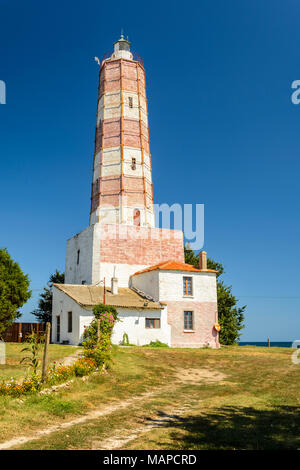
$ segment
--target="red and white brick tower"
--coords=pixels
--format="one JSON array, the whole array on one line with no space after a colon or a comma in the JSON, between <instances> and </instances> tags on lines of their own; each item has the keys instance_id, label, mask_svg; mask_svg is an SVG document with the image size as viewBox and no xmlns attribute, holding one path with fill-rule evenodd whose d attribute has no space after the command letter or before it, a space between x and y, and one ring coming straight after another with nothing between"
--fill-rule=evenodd
<instances>
[{"instance_id":1,"label":"red and white brick tower","mask_svg":"<svg viewBox=\"0 0 300 470\"><path fill-rule=\"evenodd\" d=\"M140 59L135 61L130 50L130 43L122 36L114 45L114 51L110 58L102 60L99 77L99 91L97 113L91 206L90 221L91 225L99 222L108 224L112 223L150 227L155 227L153 203L153 197L151 163L145 76L145 71Z\"/></svg>"},{"instance_id":2,"label":"red and white brick tower","mask_svg":"<svg viewBox=\"0 0 300 470\"><path fill-rule=\"evenodd\" d=\"M105 278L110 280L116 272L120 286L128 286L132 274L144 268L170 259L180 262L184 262L183 235L182 231L156 228L153 203L152 178L145 79L145 71L140 59L136 60L130 50L130 42L122 37L114 44L114 51L109 58L102 60L100 66L99 85L91 205L89 226L67 241L65 280L66 284L89 284L96 285Z\"/></svg>"}]
</instances>

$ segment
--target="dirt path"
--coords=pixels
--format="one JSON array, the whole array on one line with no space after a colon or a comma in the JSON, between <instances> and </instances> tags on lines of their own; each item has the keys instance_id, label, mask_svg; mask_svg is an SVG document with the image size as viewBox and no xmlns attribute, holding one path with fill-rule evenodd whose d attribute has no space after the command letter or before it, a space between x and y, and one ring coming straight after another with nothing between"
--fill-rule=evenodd
<instances>
[{"instance_id":1,"label":"dirt path","mask_svg":"<svg viewBox=\"0 0 300 470\"><path fill-rule=\"evenodd\" d=\"M62 361L60 361L62 365L68 366L73 364L83 352L82 349L79 349L72 354L68 356L64 357Z\"/></svg>"},{"instance_id":2,"label":"dirt path","mask_svg":"<svg viewBox=\"0 0 300 470\"><path fill-rule=\"evenodd\" d=\"M170 390L174 391L174 382L158 389L121 402L117 402L109 406L104 406L97 410L94 410L87 414L59 424L51 426L45 429L35 431L32 435L22 436L11 439L0 444L0 450L8 449L22 445L28 442L38 440L55 432L64 430L76 425L86 423L87 421L94 420L131 406L142 401L143 402L148 398L154 397ZM158 417L152 422L147 423L146 421L131 434L125 437L123 431L123 438L118 434L120 430L116 431L117 435L101 442L101 449L108 449L117 448L134 439L141 433L148 432L155 427L160 426L165 422L162 417ZM210 383L220 381L226 377L223 374L214 372L207 369L191 369L187 372L184 368L177 373L177 383L197 383L201 382ZM186 407L172 411L173 420L182 414ZM94 449L98 449L99 441L92 444ZM165 416L168 416L169 423L172 415L166 413Z\"/></svg>"},{"instance_id":3,"label":"dirt path","mask_svg":"<svg viewBox=\"0 0 300 470\"><path fill-rule=\"evenodd\" d=\"M172 425L172 423L177 424L181 422L183 417L186 412L193 407L190 405L185 405L185 406L166 412L161 411L155 416L144 421L140 426L136 427L134 431L129 432L128 434L124 436L124 428L120 429L116 431L114 437L105 440L97 441L93 441L92 444L91 450L110 450L119 449L128 443L151 431L156 428L166 427Z\"/></svg>"},{"instance_id":4,"label":"dirt path","mask_svg":"<svg viewBox=\"0 0 300 470\"><path fill-rule=\"evenodd\" d=\"M24 436L15 438L0 444L0 450L8 449L12 447L18 446L31 441L37 440L45 436L64 429L67 429L75 425L82 424L90 420L94 420L101 417L108 415L116 411L130 406L136 403L159 393L170 387L160 388L159 392L152 392L146 393L137 397L122 402L118 402L114 405L111 405L107 407L103 407L99 410L95 410L83 416L81 416L70 421L55 425L42 430L36 431L34 435L30 436Z\"/></svg>"}]
</instances>

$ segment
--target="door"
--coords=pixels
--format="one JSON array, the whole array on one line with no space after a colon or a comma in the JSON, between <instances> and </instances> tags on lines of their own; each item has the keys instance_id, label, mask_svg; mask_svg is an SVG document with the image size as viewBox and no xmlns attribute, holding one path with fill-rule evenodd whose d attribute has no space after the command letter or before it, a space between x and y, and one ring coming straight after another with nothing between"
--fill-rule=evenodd
<instances>
[{"instance_id":1,"label":"door","mask_svg":"<svg viewBox=\"0 0 300 470\"><path fill-rule=\"evenodd\" d=\"M57 316L56 319L56 342L59 343L60 343L60 316Z\"/></svg>"}]
</instances>

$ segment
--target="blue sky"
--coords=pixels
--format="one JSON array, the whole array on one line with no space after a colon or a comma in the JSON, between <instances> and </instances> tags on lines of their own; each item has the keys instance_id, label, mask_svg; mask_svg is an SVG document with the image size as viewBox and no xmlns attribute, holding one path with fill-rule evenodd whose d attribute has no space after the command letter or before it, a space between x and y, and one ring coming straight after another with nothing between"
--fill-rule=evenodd
<instances>
[{"instance_id":1,"label":"blue sky","mask_svg":"<svg viewBox=\"0 0 300 470\"><path fill-rule=\"evenodd\" d=\"M299 252L299 155L300 107L291 103L291 82L300 78L299 55L299 3L295 0L247 0L154 1L147 3L117 1L113 3L90 0L73 2L64 0L48 2L0 0L0 78L7 84L7 105L0 105L1 207L0 246L5 246L30 277L34 296L23 308L24 320L31 320L30 311L36 307L39 292L55 269L64 269L66 239L88 226L93 148L96 112L98 67L93 58L110 51L122 28L132 43L132 48L142 56L146 70L155 203L205 203L205 248L209 255L225 265L224 281L232 285L241 305L247 303L246 326L241 340L262 341L269 337L274 341L299 339L300 335Z\"/></svg>"}]
</instances>

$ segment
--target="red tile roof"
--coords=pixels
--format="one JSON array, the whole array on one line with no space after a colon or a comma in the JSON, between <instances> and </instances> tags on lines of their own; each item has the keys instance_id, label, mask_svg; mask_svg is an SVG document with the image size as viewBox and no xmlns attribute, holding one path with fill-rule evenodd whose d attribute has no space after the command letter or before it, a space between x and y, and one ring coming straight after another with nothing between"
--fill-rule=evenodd
<instances>
[{"instance_id":1,"label":"red tile roof","mask_svg":"<svg viewBox=\"0 0 300 470\"><path fill-rule=\"evenodd\" d=\"M171 260L166 261L153 266L151 266L135 273L132 275L135 275L143 273L154 270L170 270L181 271L205 273L217 273L218 271L210 269L202 270L199 269L192 265Z\"/></svg>"}]
</instances>

